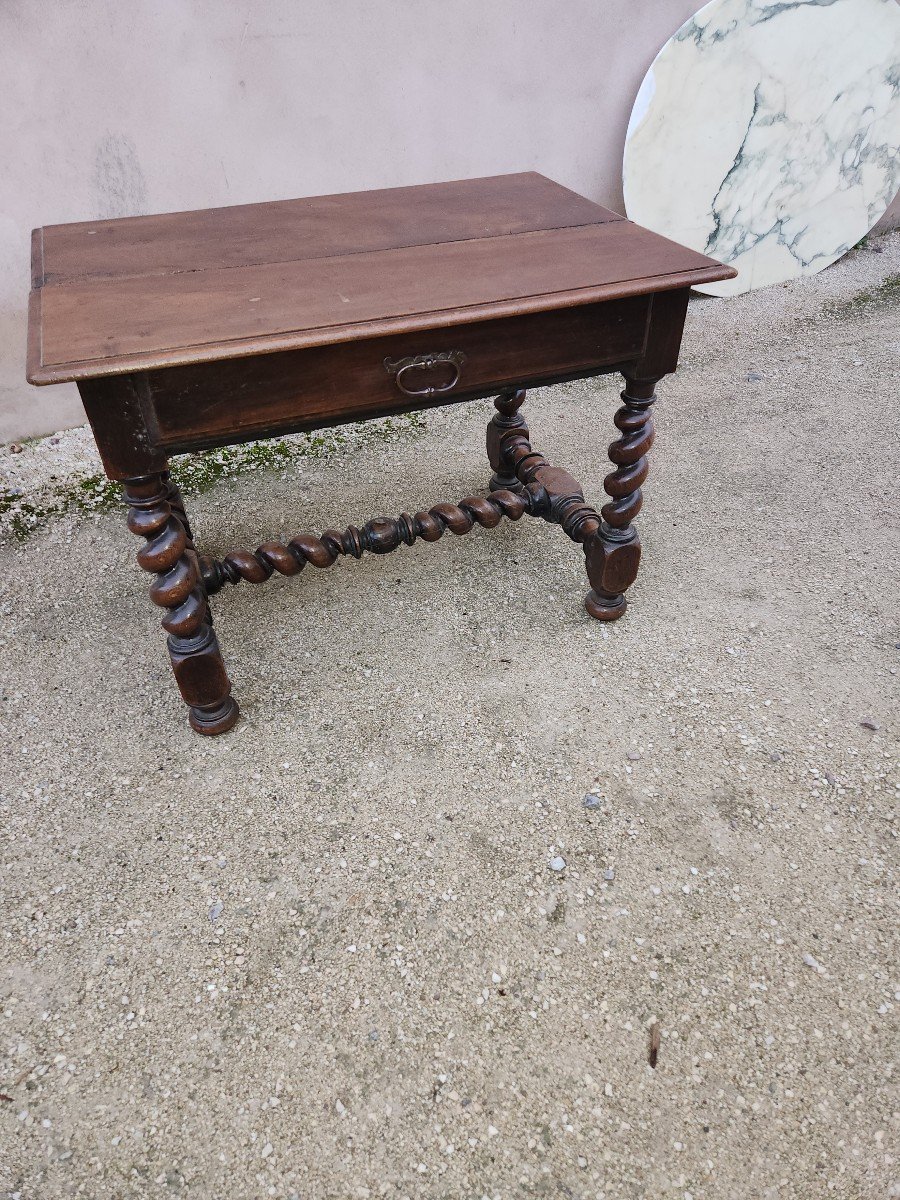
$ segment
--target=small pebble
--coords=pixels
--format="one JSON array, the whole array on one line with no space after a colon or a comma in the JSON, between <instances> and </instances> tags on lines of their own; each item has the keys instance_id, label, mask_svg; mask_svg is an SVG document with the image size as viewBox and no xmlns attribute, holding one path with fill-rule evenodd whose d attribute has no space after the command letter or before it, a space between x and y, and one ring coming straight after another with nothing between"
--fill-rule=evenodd
<instances>
[{"instance_id":1,"label":"small pebble","mask_svg":"<svg viewBox=\"0 0 900 1200\"><path fill-rule=\"evenodd\" d=\"M23 449L22 445L15 443L11 443L9 447L10 453L15 454L21 453Z\"/></svg>"},{"instance_id":2,"label":"small pebble","mask_svg":"<svg viewBox=\"0 0 900 1200\"><path fill-rule=\"evenodd\" d=\"M758 382L763 380L763 375L757 372L750 371L746 377L748 382Z\"/></svg>"},{"instance_id":3,"label":"small pebble","mask_svg":"<svg viewBox=\"0 0 900 1200\"><path fill-rule=\"evenodd\" d=\"M583 806L588 809L596 809L601 807L602 803L601 799L599 796L592 794L586 794L583 799Z\"/></svg>"},{"instance_id":4,"label":"small pebble","mask_svg":"<svg viewBox=\"0 0 900 1200\"><path fill-rule=\"evenodd\" d=\"M210 907L208 912L209 920L212 922L216 922L221 916L225 906L221 900L216 900Z\"/></svg>"},{"instance_id":5,"label":"small pebble","mask_svg":"<svg viewBox=\"0 0 900 1200\"><path fill-rule=\"evenodd\" d=\"M603 873L603 877L605 881L612 882L615 878L615 870L612 868L606 868Z\"/></svg>"},{"instance_id":6,"label":"small pebble","mask_svg":"<svg viewBox=\"0 0 900 1200\"><path fill-rule=\"evenodd\" d=\"M877 731L880 727L878 723L870 719L865 719L859 722L859 723L862 728L872 731Z\"/></svg>"},{"instance_id":7,"label":"small pebble","mask_svg":"<svg viewBox=\"0 0 900 1200\"><path fill-rule=\"evenodd\" d=\"M562 872L566 867L566 860L561 856L558 855L551 858L548 865L550 869L555 872Z\"/></svg>"},{"instance_id":8,"label":"small pebble","mask_svg":"<svg viewBox=\"0 0 900 1200\"><path fill-rule=\"evenodd\" d=\"M626 757L631 761L639 761L642 756L640 751L636 750L628 750Z\"/></svg>"},{"instance_id":9,"label":"small pebble","mask_svg":"<svg viewBox=\"0 0 900 1200\"><path fill-rule=\"evenodd\" d=\"M817 972L821 974L825 974L825 969L813 955L808 953L804 953L803 958L804 964Z\"/></svg>"}]
</instances>

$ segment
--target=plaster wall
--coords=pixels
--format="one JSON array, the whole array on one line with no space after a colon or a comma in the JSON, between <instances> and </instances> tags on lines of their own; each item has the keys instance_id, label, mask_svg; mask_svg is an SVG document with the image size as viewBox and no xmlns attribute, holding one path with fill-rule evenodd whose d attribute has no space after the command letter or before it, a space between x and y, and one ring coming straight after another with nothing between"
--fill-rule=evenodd
<instances>
[{"instance_id":1,"label":"plaster wall","mask_svg":"<svg viewBox=\"0 0 900 1200\"><path fill-rule=\"evenodd\" d=\"M3 0L0 17L0 441L47 432L85 420L74 384L36 390L23 381L30 229L43 224L195 208L535 169L621 212L621 153L630 108L644 72L661 45L698 6L698 0L348 0L247 0L240 4L209 0L56 0L53 4Z\"/></svg>"}]
</instances>

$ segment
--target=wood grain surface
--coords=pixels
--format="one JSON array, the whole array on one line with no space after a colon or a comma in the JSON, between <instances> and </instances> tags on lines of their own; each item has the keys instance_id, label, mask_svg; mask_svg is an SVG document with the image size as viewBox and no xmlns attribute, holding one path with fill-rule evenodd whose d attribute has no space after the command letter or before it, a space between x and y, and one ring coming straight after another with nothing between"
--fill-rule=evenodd
<instances>
[{"instance_id":1,"label":"wood grain surface","mask_svg":"<svg viewBox=\"0 0 900 1200\"><path fill-rule=\"evenodd\" d=\"M444 184L45 228L33 236L33 291L30 309L28 379L42 384L250 356L541 311L658 291L729 277L733 270L643 229L534 173Z\"/></svg>"}]
</instances>

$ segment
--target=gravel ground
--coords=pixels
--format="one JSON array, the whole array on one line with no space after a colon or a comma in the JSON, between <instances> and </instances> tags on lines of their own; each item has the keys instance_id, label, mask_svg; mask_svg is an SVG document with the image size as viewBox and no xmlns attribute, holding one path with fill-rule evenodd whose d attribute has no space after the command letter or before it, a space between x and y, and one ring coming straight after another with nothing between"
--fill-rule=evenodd
<instances>
[{"instance_id":1,"label":"gravel ground","mask_svg":"<svg viewBox=\"0 0 900 1200\"><path fill-rule=\"evenodd\" d=\"M204 741L189 732L122 514L68 512L0 550L0 733L3 743L0 957L0 1195L21 1200L205 1197L659 1200L900 1196L896 1135L897 949L893 878L898 714L897 302L900 235L888 235L813 279L726 301L692 303L681 371L660 386L659 433L641 526L646 558L625 620L606 628L585 616L581 555L555 528L527 521L255 588L245 584L216 598L217 628L245 720L228 737ZM482 435L487 403L429 414L426 429L224 479L190 502L196 528L214 551L469 494L486 482ZM600 495L617 386L610 378L535 392L526 405L535 444ZM35 490L87 452L81 433L0 455L16 487Z\"/></svg>"}]
</instances>

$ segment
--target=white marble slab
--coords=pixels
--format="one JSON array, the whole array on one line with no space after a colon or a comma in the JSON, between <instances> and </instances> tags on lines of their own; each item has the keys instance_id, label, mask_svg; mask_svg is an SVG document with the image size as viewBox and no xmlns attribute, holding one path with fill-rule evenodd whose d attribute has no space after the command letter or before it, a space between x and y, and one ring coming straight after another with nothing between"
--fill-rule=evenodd
<instances>
[{"instance_id":1,"label":"white marble slab","mask_svg":"<svg viewBox=\"0 0 900 1200\"><path fill-rule=\"evenodd\" d=\"M626 211L634 221L739 268L738 278L698 289L717 295L734 294L823 269L859 241L883 214L900 186L900 7L895 0L713 0L688 20L658 54L638 92L627 133L623 168Z\"/></svg>"}]
</instances>

